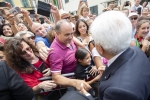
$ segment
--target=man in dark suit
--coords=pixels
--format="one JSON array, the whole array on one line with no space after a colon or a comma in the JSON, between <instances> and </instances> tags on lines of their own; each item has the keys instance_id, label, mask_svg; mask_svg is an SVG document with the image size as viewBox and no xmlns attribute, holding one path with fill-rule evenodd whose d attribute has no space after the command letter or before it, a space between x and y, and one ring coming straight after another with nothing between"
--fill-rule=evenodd
<instances>
[{"instance_id":1,"label":"man in dark suit","mask_svg":"<svg viewBox=\"0 0 150 100\"><path fill-rule=\"evenodd\" d=\"M123 13L115 11L110 11L103 13L94 20L91 27L91 32L96 44L96 48L100 55L108 59L108 63L104 72L99 82L99 96L98 100L150 100L150 63L147 57L146 56L139 48L135 47L129 47L130 42L132 35L132 28L131 24L129 20Z\"/></svg>"},{"instance_id":2,"label":"man in dark suit","mask_svg":"<svg viewBox=\"0 0 150 100\"><path fill-rule=\"evenodd\" d=\"M0 84L0 100L32 100L33 96L34 96L33 91L30 87L27 86L24 82L19 76L12 68L8 67L8 66L5 62L1 61L0 62L0 81L1 79Z\"/></svg>"}]
</instances>

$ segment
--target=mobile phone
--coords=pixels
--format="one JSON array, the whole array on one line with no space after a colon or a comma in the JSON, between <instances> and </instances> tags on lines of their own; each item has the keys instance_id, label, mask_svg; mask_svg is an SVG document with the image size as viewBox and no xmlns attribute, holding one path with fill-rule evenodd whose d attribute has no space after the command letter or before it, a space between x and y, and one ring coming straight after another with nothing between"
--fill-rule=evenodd
<instances>
[{"instance_id":1,"label":"mobile phone","mask_svg":"<svg viewBox=\"0 0 150 100\"><path fill-rule=\"evenodd\" d=\"M44 2L40 1L38 1L37 13L41 15L49 17L50 15L51 6L48 4Z\"/></svg>"},{"instance_id":2,"label":"mobile phone","mask_svg":"<svg viewBox=\"0 0 150 100\"><path fill-rule=\"evenodd\" d=\"M4 2L0 2L0 7L6 7L6 3Z\"/></svg>"},{"instance_id":3,"label":"mobile phone","mask_svg":"<svg viewBox=\"0 0 150 100\"><path fill-rule=\"evenodd\" d=\"M141 9L143 8L139 7L137 10L138 14L141 15Z\"/></svg>"},{"instance_id":4,"label":"mobile phone","mask_svg":"<svg viewBox=\"0 0 150 100\"><path fill-rule=\"evenodd\" d=\"M82 2L86 2L88 0L82 0Z\"/></svg>"},{"instance_id":5,"label":"mobile phone","mask_svg":"<svg viewBox=\"0 0 150 100\"><path fill-rule=\"evenodd\" d=\"M34 14L30 14L31 19L32 18L35 18L37 16Z\"/></svg>"},{"instance_id":6,"label":"mobile phone","mask_svg":"<svg viewBox=\"0 0 150 100\"><path fill-rule=\"evenodd\" d=\"M129 6L129 1L126 1L126 5L124 6Z\"/></svg>"},{"instance_id":7,"label":"mobile phone","mask_svg":"<svg viewBox=\"0 0 150 100\"><path fill-rule=\"evenodd\" d=\"M29 14L35 14L35 11L33 10L27 10L31 13Z\"/></svg>"},{"instance_id":8,"label":"mobile phone","mask_svg":"<svg viewBox=\"0 0 150 100\"><path fill-rule=\"evenodd\" d=\"M46 68L47 69L44 63L43 63L38 67L40 68L38 68L40 72L44 74L43 72Z\"/></svg>"},{"instance_id":9,"label":"mobile phone","mask_svg":"<svg viewBox=\"0 0 150 100\"><path fill-rule=\"evenodd\" d=\"M14 15L16 15L22 12L20 11L19 7L15 7L11 9L10 8L9 12Z\"/></svg>"}]
</instances>

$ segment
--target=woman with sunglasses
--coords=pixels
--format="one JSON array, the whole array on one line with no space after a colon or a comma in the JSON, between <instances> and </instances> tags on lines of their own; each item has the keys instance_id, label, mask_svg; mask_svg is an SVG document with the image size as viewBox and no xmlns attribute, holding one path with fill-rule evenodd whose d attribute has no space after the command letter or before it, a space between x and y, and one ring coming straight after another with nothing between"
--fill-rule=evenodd
<instances>
[{"instance_id":1,"label":"woman with sunglasses","mask_svg":"<svg viewBox=\"0 0 150 100\"><path fill-rule=\"evenodd\" d=\"M33 33L29 31L22 31L18 32L15 36L16 37L20 37L26 40L27 40L34 45L35 45L35 37L34 33Z\"/></svg>"},{"instance_id":2,"label":"woman with sunglasses","mask_svg":"<svg viewBox=\"0 0 150 100\"><path fill-rule=\"evenodd\" d=\"M6 60L7 64L15 70L23 79L26 84L33 89L34 93L40 93L42 91L49 91L56 87L56 85L54 81L46 80L48 81L39 81L38 79L43 77L45 76L49 76L51 74L50 71L49 67L47 63L42 61L43 60L38 57L38 52L34 45L30 43L22 38L15 38L17 37L10 39L5 43L4 48L4 53L6 56ZM43 94L41 94L44 99L45 95Z\"/></svg>"}]
</instances>

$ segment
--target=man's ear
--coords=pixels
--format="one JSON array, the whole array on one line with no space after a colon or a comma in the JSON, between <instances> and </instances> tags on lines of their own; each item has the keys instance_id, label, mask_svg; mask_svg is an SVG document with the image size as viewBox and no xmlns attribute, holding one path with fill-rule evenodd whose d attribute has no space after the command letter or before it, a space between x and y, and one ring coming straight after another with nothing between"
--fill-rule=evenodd
<instances>
[{"instance_id":1,"label":"man's ear","mask_svg":"<svg viewBox=\"0 0 150 100\"><path fill-rule=\"evenodd\" d=\"M97 44L95 45L97 50L100 55L103 55L104 51L103 47L101 45Z\"/></svg>"}]
</instances>

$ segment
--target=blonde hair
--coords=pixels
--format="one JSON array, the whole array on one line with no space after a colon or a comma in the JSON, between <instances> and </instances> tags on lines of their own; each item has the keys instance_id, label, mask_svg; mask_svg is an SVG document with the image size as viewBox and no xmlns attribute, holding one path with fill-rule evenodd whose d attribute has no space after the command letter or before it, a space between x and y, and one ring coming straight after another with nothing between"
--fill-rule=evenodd
<instances>
[{"instance_id":1,"label":"blonde hair","mask_svg":"<svg viewBox=\"0 0 150 100\"><path fill-rule=\"evenodd\" d=\"M78 14L82 15L83 11L83 9L86 9L89 13L89 8L87 6L83 6L82 8L81 6L80 13Z\"/></svg>"}]
</instances>

